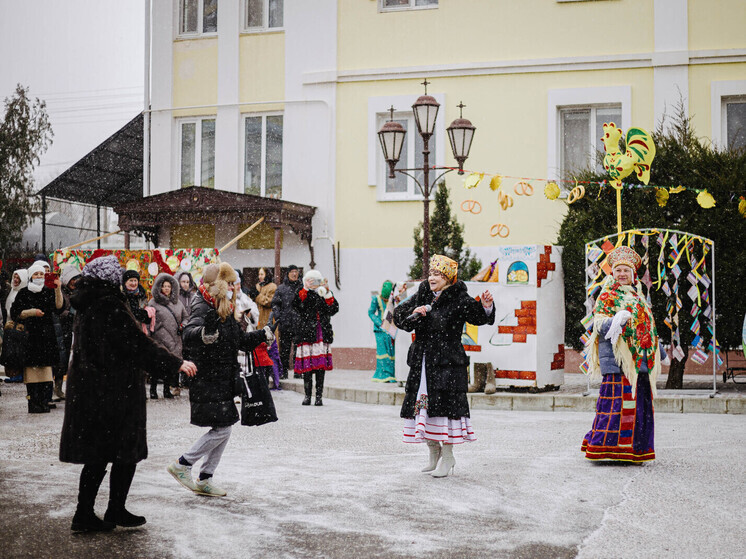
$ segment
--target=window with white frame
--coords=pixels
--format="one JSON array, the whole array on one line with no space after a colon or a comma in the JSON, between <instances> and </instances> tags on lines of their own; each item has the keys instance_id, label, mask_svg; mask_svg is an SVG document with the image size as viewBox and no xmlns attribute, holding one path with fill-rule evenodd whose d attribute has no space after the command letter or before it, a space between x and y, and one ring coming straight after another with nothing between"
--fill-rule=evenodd
<instances>
[{"instance_id":1,"label":"window with white frame","mask_svg":"<svg viewBox=\"0 0 746 559\"><path fill-rule=\"evenodd\" d=\"M413 113L409 112L394 112L394 121L402 125L407 132L396 169L421 169L424 164L424 157L423 152L424 144L422 136L418 133ZM383 200L412 199L418 199L422 197L420 188L412 177L397 172L394 179L389 178L389 168L388 164L380 153L379 175L380 179L378 183L383 185L381 196ZM433 134L430 138L428 145L430 166L436 165L437 157L437 134ZM390 113L378 115L378 129L391 118ZM424 175L421 170L409 171L421 184L424 180ZM429 181L434 180L436 171L431 170L429 174Z\"/></svg>"},{"instance_id":2,"label":"window with white frame","mask_svg":"<svg viewBox=\"0 0 746 559\"><path fill-rule=\"evenodd\" d=\"M278 29L284 27L284 0L243 0L243 27L245 31L259 31L271 29Z\"/></svg>"},{"instance_id":3,"label":"window with white frame","mask_svg":"<svg viewBox=\"0 0 746 559\"><path fill-rule=\"evenodd\" d=\"M179 12L179 36L185 36L217 33L217 20L218 0L178 0Z\"/></svg>"},{"instance_id":4,"label":"window with white frame","mask_svg":"<svg viewBox=\"0 0 746 559\"><path fill-rule=\"evenodd\" d=\"M620 128L622 127L622 107L618 106L579 106L563 107L559 109L560 171L563 178L577 173L586 169L594 169L598 172L603 172L603 167L598 157L598 151L603 152L604 146L602 141L603 133L603 124L613 122Z\"/></svg>"},{"instance_id":5,"label":"window with white frame","mask_svg":"<svg viewBox=\"0 0 746 559\"><path fill-rule=\"evenodd\" d=\"M244 193L278 199L282 198L282 164L283 136L283 116L279 114L263 114L261 115L245 115L244 120Z\"/></svg>"},{"instance_id":6,"label":"window with white frame","mask_svg":"<svg viewBox=\"0 0 746 559\"><path fill-rule=\"evenodd\" d=\"M724 121L724 126L723 126L725 145L728 149L739 149L746 148L746 95L740 96L722 97L722 113Z\"/></svg>"},{"instance_id":7,"label":"window with white frame","mask_svg":"<svg viewBox=\"0 0 746 559\"><path fill-rule=\"evenodd\" d=\"M179 153L180 187L200 186L213 188L215 180L215 118L192 118L190 119L180 119L178 122L180 149Z\"/></svg>"},{"instance_id":8,"label":"window with white frame","mask_svg":"<svg viewBox=\"0 0 746 559\"><path fill-rule=\"evenodd\" d=\"M379 6L381 11L385 11L404 10L418 8L432 8L438 6L438 0L379 0Z\"/></svg>"}]
</instances>

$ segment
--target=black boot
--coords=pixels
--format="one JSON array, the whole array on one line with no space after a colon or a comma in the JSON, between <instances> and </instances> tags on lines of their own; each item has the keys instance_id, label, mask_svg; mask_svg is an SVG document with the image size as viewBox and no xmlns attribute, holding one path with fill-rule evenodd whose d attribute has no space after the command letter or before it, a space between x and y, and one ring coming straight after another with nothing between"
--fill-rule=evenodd
<instances>
[{"instance_id":1,"label":"black boot","mask_svg":"<svg viewBox=\"0 0 746 559\"><path fill-rule=\"evenodd\" d=\"M320 370L315 373L316 377L316 393L315 406L322 406L323 404L322 400L324 384L325 372L326 371Z\"/></svg>"},{"instance_id":2,"label":"black boot","mask_svg":"<svg viewBox=\"0 0 746 559\"><path fill-rule=\"evenodd\" d=\"M150 399L158 399L157 388L157 380L153 378L150 383Z\"/></svg>"},{"instance_id":3,"label":"black boot","mask_svg":"<svg viewBox=\"0 0 746 559\"><path fill-rule=\"evenodd\" d=\"M174 397L170 390L170 387L168 383L164 381L163 390L163 397L166 399L173 399Z\"/></svg>"},{"instance_id":4,"label":"black boot","mask_svg":"<svg viewBox=\"0 0 746 559\"><path fill-rule=\"evenodd\" d=\"M78 503L76 511L72 521L71 530L76 532L109 531L115 529L115 524L100 519L95 515L94 506L98 490L106 473L106 464L85 464L81 473L79 486Z\"/></svg>"},{"instance_id":5,"label":"black boot","mask_svg":"<svg viewBox=\"0 0 746 559\"><path fill-rule=\"evenodd\" d=\"M306 406L311 404L312 387L313 379L313 373L309 372L303 375L304 387L305 397L302 403L302 405Z\"/></svg>"},{"instance_id":6,"label":"black boot","mask_svg":"<svg viewBox=\"0 0 746 559\"><path fill-rule=\"evenodd\" d=\"M43 383L31 383L26 384L28 405L28 413L49 413L50 409L44 397Z\"/></svg>"},{"instance_id":7,"label":"black boot","mask_svg":"<svg viewBox=\"0 0 746 559\"><path fill-rule=\"evenodd\" d=\"M113 463L110 481L110 497L107 510L104 516L104 521L109 522L124 527L135 527L140 526L146 523L145 517L132 514L124 508L136 467L136 464L129 464Z\"/></svg>"},{"instance_id":8,"label":"black boot","mask_svg":"<svg viewBox=\"0 0 746 559\"><path fill-rule=\"evenodd\" d=\"M53 383L54 382L50 381L39 384L42 388L42 394L43 400L47 405L51 409L56 409L56 405L53 401Z\"/></svg>"}]
</instances>

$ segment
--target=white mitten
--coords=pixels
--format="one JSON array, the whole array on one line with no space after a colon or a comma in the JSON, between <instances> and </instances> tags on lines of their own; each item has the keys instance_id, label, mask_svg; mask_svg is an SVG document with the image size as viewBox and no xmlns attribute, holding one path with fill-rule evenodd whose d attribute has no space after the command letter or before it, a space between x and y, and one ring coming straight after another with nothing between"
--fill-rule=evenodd
<instances>
[{"instance_id":1,"label":"white mitten","mask_svg":"<svg viewBox=\"0 0 746 559\"><path fill-rule=\"evenodd\" d=\"M671 363L671 358L667 351L666 352L665 348L661 348L661 365L669 366Z\"/></svg>"},{"instance_id":2,"label":"white mitten","mask_svg":"<svg viewBox=\"0 0 746 559\"><path fill-rule=\"evenodd\" d=\"M630 312L625 310L623 310L616 313L612 319L612 323L605 337L607 339L611 341L612 345L615 345L621 332L623 327L632 316Z\"/></svg>"},{"instance_id":3,"label":"white mitten","mask_svg":"<svg viewBox=\"0 0 746 559\"><path fill-rule=\"evenodd\" d=\"M317 294L322 297L325 297L328 291L324 286L321 286L316 289Z\"/></svg>"},{"instance_id":4,"label":"white mitten","mask_svg":"<svg viewBox=\"0 0 746 559\"><path fill-rule=\"evenodd\" d=\"M265 333L266 339L266 343L270 346L275 339L275 336L270 326L266 325L263 329Z\"/></svg>"}]
</instances>

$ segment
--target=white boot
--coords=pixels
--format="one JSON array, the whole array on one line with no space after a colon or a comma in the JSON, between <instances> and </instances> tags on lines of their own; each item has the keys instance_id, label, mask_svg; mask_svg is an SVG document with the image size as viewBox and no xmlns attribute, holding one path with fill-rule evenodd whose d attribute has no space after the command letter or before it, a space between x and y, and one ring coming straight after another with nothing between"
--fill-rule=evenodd
<instances>
[{"instance_id":1,"label":"white boot","mask_svg":"<svg viewBox=\"0 0 746 559\"><path fill-rule=\"evenodd\" d=\"M427 466L420 471L425 472L431 472L436 469L436 467L441 455L441 446L438 441L434 441L428 440L427 442L429 453L429 460Z\"/></svg>"},{"instance_id":2,"label":"white boot","mask_svg":"<svg viewBox=\"0 0 746 559\"><path fill-rule=\"evenodd\" d=\"M435 478L446 477L453 471L456 462L453 453L453 445L443 443L442 448L441 459L436 469L431 474Z\"/></svg>"}]
</instances>

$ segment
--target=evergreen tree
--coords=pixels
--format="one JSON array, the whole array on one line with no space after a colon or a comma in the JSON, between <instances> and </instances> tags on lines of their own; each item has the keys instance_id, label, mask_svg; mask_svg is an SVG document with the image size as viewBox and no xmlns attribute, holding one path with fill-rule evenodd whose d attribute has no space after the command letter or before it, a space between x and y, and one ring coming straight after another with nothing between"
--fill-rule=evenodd
<instances>
[{"instance_id":1,"label":"evergreen tree","mask_svg":"<svg viewBox=\"0 0 746 559\"><path fill-rule=\"evenodd\" d=\"M624 229L653 228L675 229L711 239L715 242L716 312L716 337L723 348L740 348L742 326L746 304L746 292L743 288L743 271L746 267L746 253L743 249L743 241L746 237L746 220L738 211L739 195L746 195L746 150L719 150L697 138L681 104L669 130L664 130L663 122L653 136L657 151L651 170L650 185L685 186L687 191L671 195L663 208L656 202L656 188L625 188L622 193L622 220ZM580 347L579 339L584 330L579 320L585 315L585 265L584 242L616 233L616 193L614 189L593 184L588 187L584 198L570 206L560 229L557 244L564 246L563 265L565 278L566 310L565 336L567 346ZM679 282L680 296L686 305L679 313L682 350L686 353L682 361L672 361L666 388L681 388L689 346L694 336L689 329L693 319L686 310L691 302L686 295L688 264L683 257L679 262L682 269ZM667 298L663 292L653 288L651 295L657 329L664 343L670 343L671 332L665 324ZM694 189L707 189L717 202L714 208L704 209L697 203ZM649 252L652 277L657 277L655 265L659 252L655 237L650 237ZM578 179L601 182L609 177L588 172ZM709 332L703 327L701 334L707 345ZM625 183L635 183L634 174L625 179Z\"/></svg>"},{"instance_id":2,"label":"evergreen tree","mask_svg":"<svg viewBox=\"0 0 746 559\"><path fill-rule=\"evenodd\" d=\"M430 222L430 238L429 249L430 255L441 254L449 257L458 262L458 280L468 280L479 272L482 265L480 260L472 256L471 250L465 247L463 238L464 226L457 221L456 215L452 214L448 190L444 182L440 182L436 190ZM423 273L422 259L423 255L422 234L423 223L421 221L414 231L414 251L415 259L409 271L409 278L420 279Z\"/></svg>"},{"instance_id":3,"label":"evergreen tree","mask_svg":"<svg viewBox=\"0 0 746 559\"><path fill-rule=\"evenodd\" d=\"M38 99L31 101L28 95L28 89L18 84L13 96L5 99L5 111L0 124L0 254L21 240L23 230L29 225L35 206L33 195L33 169L51 142L52 132L48 119L45 102Z\"/></svg>"}]
</instances>

